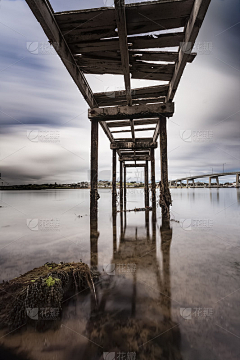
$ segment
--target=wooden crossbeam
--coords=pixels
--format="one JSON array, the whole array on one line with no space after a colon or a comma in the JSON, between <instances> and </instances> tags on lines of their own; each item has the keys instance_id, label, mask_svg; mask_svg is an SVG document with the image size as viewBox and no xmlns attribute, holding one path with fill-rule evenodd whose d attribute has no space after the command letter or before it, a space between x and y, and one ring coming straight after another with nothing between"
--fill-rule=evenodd
<instances>
[{"instance_id":1,"label":"wooden crossbeam","mask_svg":"<svg viewBox=\"0 0 240 360\"><path fill-rule=\"evenodd\" d=\"M133 151L119 150L120 157L121 156L125 156L140 155L146 155L146 156L150 155L149 152L150 151Z\"/></svg>"},{"instance_id":2,"label":"wooden crossbeam","mask_svg":"<svg viewBox=\"0 0 240 360\"><path fill-rule=\"evenodd\" d=\"M177 33L170 33L155 35L132 36L127 38L128 46L134 49L164 48L165 47L175 47L179 46L184 39L184 32L179 32ZM84 43L80 42L75 44L71 43L69 46L73 54L83 53L87 53L107 51L119 51L120 49L119 43L119 39L105 39L107 40L90 41L92 42Z\"/></svg>"},{"instance_id":3,"label":"wooden crossbeam","mask_svg":"<svg viewBox=\"0 0 240 360\"><path fill-rule=\"evenodd\" d=\"M89 109L88 114L89 119L94 120L118 120L132 118L136 119L150 117L155 117L161 114L167 117L171 117L174 112L174 103L166 103L164 104L148 104L144 105L124 106L109 107Z\"/></svg>"},{"instance_id":4,"label":"wooden crossbeam","mask_svg":"<svg viewBox=\"0 0 240 360\"><path fill-rule=\"evenodd\" d=\"M152 141L152 138L148 138L150 137L146 138L136 138L135 141L138 142L148 142ZM134 141L130 138L121 138L119 139L115 139L115 143L116 142L128 141L126 142L130 141Z\"/></svg>"},{"instance_id":5,"label":"wooden crossbeam","mask_svg":"<svg viewBox=\"0 0 240 360\"><path fill-rule=\"evenodd\" d=\"M178 59L178 52L162 51L139 50L133 50L129 49L130 63L132 63L132 59L136 60L149 61L157 61L172 62L176 62ZM195 58L197 54L196 53L192 53L188 55L188 62L192 62Z\"/></svg>"},{"instance_id":6,"label":"wooden crossbeam","mask_svg":"<svg viewBox=\"0 0 240 360\"><path fill-rule=\"evenodd\" d=\"M174 64L160 64L153 62L148 62L140 60L133 60L130 65L131 66L130 71L132 75L132 78L140 78L149 79L149 78L157 80L167 81L171 80L173 74L174 68ZM76 55L75 58L78 65L84 73L95 74L111 74L115 75L119 74L123 74L126 79L126 70L121 65L121 63L117 62L110 61L104 60L86 60L81 56ZM131 92L128 87L127 95L130 96ZM130 83L130 74L129 76L129 85Z\"/></svg>"},{"instance_id":7,"label":"wooden crossbeam","mask_svg":"<svg viewBox=\"0 0 240 360\"><path fill-rule=\"evenodd\" d=\"M152 131L154 130L155 132L155 128L134 128L135 133L136 132L143 131ZM131 130L118 130L114 131L111 131L112 135L114 133L116 133L131 132Z\"/></svg>"},{"instance_id":8,"label":"wooden crossbeam","mask_svg":"<svg viewBox=\"0 0 240 360\"><path fill-rule=\"evenodd\" d=\"M160 120L159 120L155 129L153 137L153 142L156 142L159 134L160 124Z\"/></svg>"},{"instance_id":9,"label":"wooden crossbeam","mask_svg":"<svg viewBox=\"0 0 240 360\"><path fill-rule=\"evenodd\" d=\"M145 125L154 124L158 123L159 119L158 118L156 119L147 119L135 120L134 124L137 125ZM128 121L124 120L126 121L121 121L107 122L107 124L109 128L116 127L122 127L129 126L129 121Z\"/></svg>"},{"instance_id":10,"label":"wooden crossbeam","mask_svg":"<svg viewBox=\"0 0 240 360\"><path fill-rule=\"evenodd\" d=\"M185 30L184 43L189 43L189 46L184 45L180 47L179 54L178 62L176 63L174 73L172 79L170 83L167 97L167 101L171 101L174 97L180 80L186 65L189 51L191 52L200 29L211 0L195 0L193 8Z\"/></svg>"},{"instance_id":11,"label":"wooden crossbeam","mask_svg":"<svg viewBox=\"0 0 240 360\"><path fill-rule=\"evenodd\" d=\"M122 156L120 157L120 161L150 161L150 156L141 156L135 155L137 156L132 155L134 156Z\"/></svg>"},{"instance_id":12,"label":"wooden crossbeam","mask_svg":"<svg viewBox=\"0 0 240 360\"><path fill-rule=\"evenodd\" d=\"M124 164L124 167L141 167L145 168L146 164L146 163L142 164Z\"/></svg>"},{"instance_id":13,"label":"wooden crossbeam","mask_svg":"<svg viewBox=\"0 0 240 360\"><path fill-rule=\"evenodd\" d=\"M128 49L129 53L129 61L130 65L139 60L144 61L163 61L168 63L171 62L177 62L178 58L178 52L163 51L149 50L136 50ZM101 64L104 62L114 65L119 65L120 67L121 61L121 56L119 52L108 52L104 53L98 52L94 52L93 54L87 53L89 54L79 54L74 56L79 62L79 64L84 64L96 62ZM196 57L197 53L192 53L188 55L188 62L192 62Z\"/></svg>"},{"instance_id":14,"label":"wooden crossbeam","mask_svg":"<svg viewBox=\"0 0 240 360\"><path fill-rule=\"evenodd\" d=\"M79 68L69 47L64 37L61 32L57 23L55 19L53 11L47 0L26 0L26 1L33 13L36 18L41 25L46 35L60 57L63 63L90 107L96 107L97 103L95 99L91 89L83 73Z\"/></svg>"},{"instance_id":15,"label":"wooden crossbeam","mask_svg":"<svg viewBox=\"0 0 240 360\"><path fill-rule=\"evenodd\" d=\"M157 148L157 143L149 142L138 142L126 141L124 142L119 142L111 143L110 145L110 149L118 149L116 150L125 149L140 150L144 150L152 148Z\"/></svg>"},{"instance_id":16,"label":"wooden crossbeam","mask_svg":"<svg viewBox=\"0 0 240 360\"><path fill-rule=\"evenodd\" d=\"M100 121L100 124L104 132L108 138L111 143L112 143L116 140L113 137L113 136L106 122L104 121Z\"/></svg>"}]
</instances>

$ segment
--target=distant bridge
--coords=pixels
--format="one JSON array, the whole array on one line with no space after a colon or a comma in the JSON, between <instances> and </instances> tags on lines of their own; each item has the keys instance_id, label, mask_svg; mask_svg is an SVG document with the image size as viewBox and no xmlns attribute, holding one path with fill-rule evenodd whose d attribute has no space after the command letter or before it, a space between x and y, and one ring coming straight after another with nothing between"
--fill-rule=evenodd
<instances>
[{"instance_id":1,"label":"distant bridge","mask_svg":"<svg viewBox=\"0 0 240 360\"><path fill-rule=\"evenodd\" d=\"M181 178L174 180L169 181L170 185L170 186L174 186L175 184L176 188L179 182L181 187L182 187L182 181L187 181L187 186L190 186L189 181L191 181L191 184L194 188L195 184L194 179L200 179L206 177L210 178L209 179L209 187L211 187L212 183L212 179L215 179L217 187L219 187L219 177L233 175L237 176L236 177L236 187L239 187L239 181L240 171L236 171L238 172L225 172L212 174L208 174L192 176Z\"/></svg>"}]
</instances>

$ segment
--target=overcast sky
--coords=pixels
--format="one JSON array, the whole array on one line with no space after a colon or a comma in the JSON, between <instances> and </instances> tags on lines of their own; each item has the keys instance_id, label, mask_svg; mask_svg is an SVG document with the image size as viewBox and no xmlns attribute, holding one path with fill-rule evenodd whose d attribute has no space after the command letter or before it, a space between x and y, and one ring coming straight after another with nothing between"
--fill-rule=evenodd
<instances>
[{"instance_id":1,"label":"overcast sky","mask_svg":"<svg viewBox=\"0 0 240 360\"><path fill-rule=\"evenodd\" d=\"M3 180L11 184L56 182L61 183L77 182L87 180L90 162L90 122L87 116L88 106L59 58L54 51L47 55L35 51L29 47L29 43L47 43L47 39L41 27L24 0L12 1L0 0L0 121L1 125L0 156L0 170ZM175 114L168 122L169 174L170 179L191 175L221 172L225 163L225 171L236 171L240 169L240 44L239 40L240 28L240 0L212 0L206 17L197 40L195 49L198 55L192 64L187 64L175 98ZM111 6L113 1L109 0L51 0L54 11L74 10L92 7ZM94 92L123 88L123 76L107 76L85 75ZM99 157L99 178L105 178L111 170L111 153L108 139L100 128ZM160 84L156 81L132 80L132 88ZM156 149L156 176L159 181L159 149ZM208 51L203 51L203 44L209 47ZM51 141L46 142L46 134L51 137ZM196 134L200 135L197 141Z\"/></svg>"}]
</instances>

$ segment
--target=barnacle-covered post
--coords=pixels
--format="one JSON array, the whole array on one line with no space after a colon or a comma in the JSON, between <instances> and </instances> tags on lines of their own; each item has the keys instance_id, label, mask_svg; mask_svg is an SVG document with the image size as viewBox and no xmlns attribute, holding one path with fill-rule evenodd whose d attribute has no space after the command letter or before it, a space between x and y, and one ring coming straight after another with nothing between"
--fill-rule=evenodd
<instances>
[{"instance_id":1,"label":"barnacle-covered post","mask_svg":"<svg viewBox=\"0 0 240 360\"><path fill-rule=\"evenodd\" d=\"M171 196L169 188L168 175L168 167L167 146L167 134L166 117L162 115L161 114L159 119L160 123L160 154L161 172L160 193L160 204L162 211L162 217L166 217L168 218L170 217L170 213L169 208L172 203Z\"/></svg>"}]
</instances>

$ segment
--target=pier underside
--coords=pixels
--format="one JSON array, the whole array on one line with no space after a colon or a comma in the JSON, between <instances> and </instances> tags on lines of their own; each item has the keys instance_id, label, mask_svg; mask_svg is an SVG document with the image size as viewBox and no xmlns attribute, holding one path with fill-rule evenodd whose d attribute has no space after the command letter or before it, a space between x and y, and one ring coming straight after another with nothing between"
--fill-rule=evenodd
<instances>
[{"instance_id":1,"label":"pier underside","mask_svg":"<svg viewBox=\"0 0 240 360\"><path fill-rule=\"evenodd\" d=\"M120 164L120 200L126 200L126 171L129 161L136 166L144 164L145 174L145 205L149 206L148 162L151 162L151 176L152 206L156 207L155 182L155 150L158 146L157 141L159 137L161 178L160 185L160 198L159 203L165 216L169 218L169 209L171 202L168 180L167 133L167 119L174 115L174 105L173 100L186 64L192 62L196 55L192 50L211 0L161 0L127 4L122 0L114 0L114 7L104 7L93 9L59 12L55 13L48 0L26 0L43 29L89 106L89 118L91 122L91 188L90 203L92 220L97 220L98 186L98 129L100 125L108 138L112 152L112 202L115 206L117 197L116 180L117 156ZM105 74L120 75L124 76L125 90L94 93L87 82L85 74ZM130 79L151 80L162 82L158 85L138 88L132 88ZM148 137L136 137L144 133Z\"/></svg>"}]
</instances>

